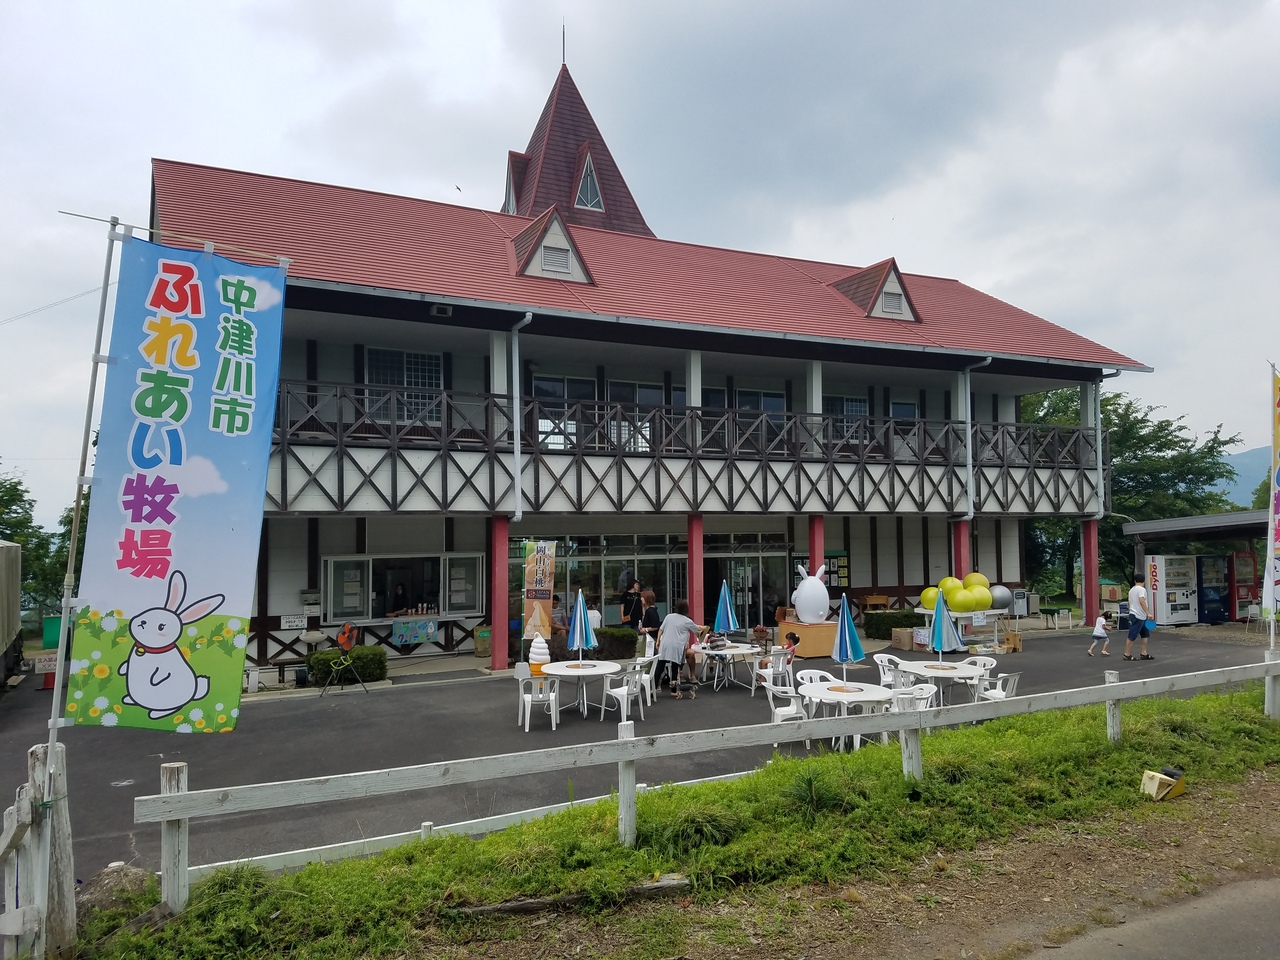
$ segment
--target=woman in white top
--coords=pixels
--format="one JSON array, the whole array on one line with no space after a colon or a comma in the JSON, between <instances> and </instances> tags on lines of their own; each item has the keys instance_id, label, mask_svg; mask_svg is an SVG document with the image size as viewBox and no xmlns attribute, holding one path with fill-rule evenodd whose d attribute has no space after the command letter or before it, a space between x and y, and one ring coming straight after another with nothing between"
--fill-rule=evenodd
<instances>
[{"instance_id":1,"label":"woman in white top","mask_svg":"<svg viewBox=\"0 0 1280 960\"><path fill-rule=\"evenodd\" d=\"M681 664L687 665L690 681L694 676L694 657L690 648L697 636L697 626L688 616L688 602L682 599L676 602L674 612L668 614L661 623L658 636L658 681L660 685L668 676L673 685L678 682ZM673 696L678 696L678 691L673 691Z\"/></svg>"}]
</instances>

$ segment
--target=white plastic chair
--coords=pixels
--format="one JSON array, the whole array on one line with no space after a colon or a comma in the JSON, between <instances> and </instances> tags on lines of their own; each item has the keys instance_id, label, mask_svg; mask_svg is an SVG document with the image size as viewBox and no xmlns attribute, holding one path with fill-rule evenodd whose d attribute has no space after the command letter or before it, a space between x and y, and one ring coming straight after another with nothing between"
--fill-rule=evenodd
<instances>
[{"instance_id":1,"label":"white plastic chair","mask_svg":"<svg viewBox=\"0 0 1280 960\"><path fill-rule=\"evenodd\" d=\"M805 669L796 672L795 675L798 687L809 683L832 683L837 682L837 678L831 674L825 671L814 669Z\"/></svg>"},{"instance_id":2,"label":"white plastic chair","mask_svg":"<svg viewBox=\"0 0 1280 960\"><path fill-rule=\"evenodd\" d=\"M995 657L985 656L973 656L961 661L962 664L976 666L983 670L982 676L966 682L970 685L973 702L977 702L982 691L990 686L991 682L990 672L997 664Z\"/></svg>"},{"instance_id":3,"label":"white plastic chair","mask_svg":"<svg viewBox=\"0 0 1280 960\"><path fill-rule=\"evenodd\" d=\"M765 691L769 702L771 713L771 723L779 723L791 720L806 720L808 716L803 699L793 688L782 686L766 681L759 684ZM810 743L807 739L804 744L809 747ZM775 702L775 698L783 703ZM779 745L775 742L774 746Z\"/></svg>"},{"instance_id":4,"label":"white plastic chair","mask_svg":"<svg viewBox=\"0 0 1280 960\"><path fill-rule=\"evenodd\" d=\"M524 716L524 697L532 682L531 666L526 662L521 661L515 664L514 674L518 684L517 719L517 726L522 724Z\"/></svg>"},{"instance_id":5,"label":"white plastic chair","mask_svg":"<svg viewBox=\"0 0 1280 960\"><path fill-rule=\"evenodd\" d=\"M620 712L620 720L626 722L629 717L629 706L632 699L636 701L642 721L644 718L644 693L643 679L645 670L643 665L638 663L630 665L620 678L621 682L617 686L609 685L609 677L605 681L605 692L606 696L602 698L600 720L604 719L608 697L613 697L617 702Z\"/></svg>"},{"instance_id":6,"label":"white plastic chair","mask_svg":"<svg viewBox=\"0 0 1280 960\"><path fill-rule=\"evenodd\" d=\"M901 658L894 655L883 653L873 654L873 659L879 670L881 686L895 687L895 671L898 665L902 662Z\"/></svg>"},{"instance_id":7,"label":"white plastic chair","mask_svg":"<svg viewBox=\"0 0 1280 960\"><path fill-rule=\"evenodd\" d=\"M1259 630L1261 619L1260 615L1261 611L1260 605L1251 603L1246 607L1245 626L1245 634L1249 633L1251 627L1255 624L1259 624Z\"/></svg>"},{"instance_id":8,"label":"white plastic chair","mask_svg":"<svg viewBox=\"0 0 1280 960\"><path fill-rule=\"evenodd\" d=\"M770 654L752 659L751 671L752 679L751 694L753 698L757 687L767 681L780 686L793 687L791 657L788 651L782 648L773 650Z\"/></svg>"},{"instance_id":9,"label":"white plastic chair","mask_svg":"<svg viewBox=\"0 0 1280 960\"><path fill-rule=\"evenodd\" d=\"M635 659L633 666L641 672L641 684L644 690L647 702L652 705L655 699L654 682L657 665L657 655L655 655Z\"/></svg>"},{"instance_id":10,"label":"white plastic chair","mask_svg":"<svg viewBox=\"0 0 1280 960\"><path fill-rule=\"evenodd\" d=\"M556 729L559 711L558 690L560 678L539 676L528 679L529 689L522 695L525 733L529 732L530 719L534 704L541 704L550 715L552 730Z\"/></svg>"},{"instance_id":11,"label":"white plastic chair","mask_svg":"<svg viewBox=\"0 0 1280 960\"><path fill-rule=\"evenodd\" d=\"M1016 672L1011 674L1000 674L995 680L993 685L981 692L981 697L987 700L1000 701L1016 696L1016 687L1021 674Z\"/></svg>"}]
</instances>

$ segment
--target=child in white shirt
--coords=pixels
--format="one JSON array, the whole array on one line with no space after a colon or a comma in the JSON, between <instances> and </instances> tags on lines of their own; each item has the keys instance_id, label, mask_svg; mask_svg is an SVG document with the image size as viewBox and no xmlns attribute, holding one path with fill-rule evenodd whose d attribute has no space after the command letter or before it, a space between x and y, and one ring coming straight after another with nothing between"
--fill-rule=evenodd
<instances>
[{"instance_id":1,"label":"child in white shirt","mask_svg":"<svg viewBox=\"0 0 1280 960\"><path fill-rule=\"evenodd\" d=\"M1102 643L1101 656L1110 656L1107 648L1109 641L1109 636L1107 630L1107 616L1103 614L1097 618L1091 639L1092 641L1087 652L1091 658L1094 654L1094 649L1100 639Z\"/></svg>"}]
</instances>

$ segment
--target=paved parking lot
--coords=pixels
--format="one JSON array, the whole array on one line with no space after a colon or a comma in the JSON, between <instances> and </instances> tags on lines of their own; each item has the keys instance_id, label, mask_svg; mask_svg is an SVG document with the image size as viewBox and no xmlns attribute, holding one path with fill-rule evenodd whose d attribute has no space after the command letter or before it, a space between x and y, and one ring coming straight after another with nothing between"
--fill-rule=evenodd
<instances>
[{"instance_id":1,"label":"paved parking lot","mask_svg":"<svg viewBox=\"0 0 1280 960\"><path fill-rule=\"evenodd\" d=\"M321 698L310 695L246 697L236 733L221 736L167 735L145 730L68 728L60 735L68 750L69 787L78 877L86 879L111 861L124 859L155 870L159 860L159 825L132 825L133 797L158 792L160 763L187 761L191 789L320 776L614 739L617 721L567 712L554 733L546 716L535 716L529 734L516 725L515 685L510 676L485 676L474 661L460 658L448 673L404 678L388 688ZM210 862L416 829L424 820L445 823L608 793L616 779L616 768L607 765L573 774L553 773L396 796L218 818L191 824L191 863ZM1262 647L1193 639L1169 629L1151 639L1155 661L1125 662L1114 640L1112 658L1086 658L1087 632L1049 631L1027 635L1024 653L1001 656L997 672L1021 671L1020 694L1099 684L1105 669L1119 669L1122 680L1169 675L1262 661ZM636 725L640 733L655 734L768 722L765 695L734 687L712 693L705 686L695 701L661 698ZM29 679L0 696L0 795L5 806L25 774L25 751L46 738L50 696ZM772 752L758 748L638 763L638 780L652 783L678 781L751 769ZM850 669L851 678L875 679L869 660ZM803 665L840 672L830 661L809 659Z\"/></svg>"}]
</instances>

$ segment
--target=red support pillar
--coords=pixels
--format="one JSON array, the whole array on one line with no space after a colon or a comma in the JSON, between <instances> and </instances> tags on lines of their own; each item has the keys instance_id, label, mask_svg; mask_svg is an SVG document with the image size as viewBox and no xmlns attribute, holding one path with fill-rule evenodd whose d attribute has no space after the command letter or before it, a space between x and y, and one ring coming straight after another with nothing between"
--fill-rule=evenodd
<instances>
[{"instance_id":1,"label":"red support pillar","mask_svg":"<svg viewBox=\"0 0 1280 960\"><path fill-rule=\"evenodd\" d=\"M808 535L809 551L809 563L808 572L810 576L816 576L817 569L825 563L824 526L824 515L818 514L809 516L809 531Z\"/></svg>"},{"instance_id":2,"label":"red support pillar","mask_svg":"<svg viewBox=\"0 0 1280 960\"><path fill-rule=\"evenodd\" d=\"M1088 519L1081 522L1082 536L1082 607L1086 623L1092 624L1100 614L1099 545L1098 519Z\"/></svg>"},{"instance_id":3,"label":"red support pillar","mask_svg":"<svg viewBox=\"0 0 1280 960\"><path fill-rule=\"evenodd\" d=\"M971 522L967 520L956 520L951 523L952 543L952 575L961 578L972 572L971 543Z\"/></svg>"},{"instance_id":4,"label":"red support pillar","mask_svg":"<svg viewBox=\"0 0 1280 960\"><path fill-rule=\"evenodd\" d=\"M703 515L691 513L688 517L688 586L687 599L690 610L689 616L699 624L705 617L703 547Z\"/></svg>"},{"instance_id":5,"label":"red support pillar","mask_svg":"<svg viewBox=\"0 0 1280 960\"><path fill-rule=\"evenodd\" d=\"M504 515L494 515L491 519L489 595L489 604L491 624L491 670L506 670L508 665L509 627L509 560L508 556L509 518Z\"/></svg>"}]
</instances>

